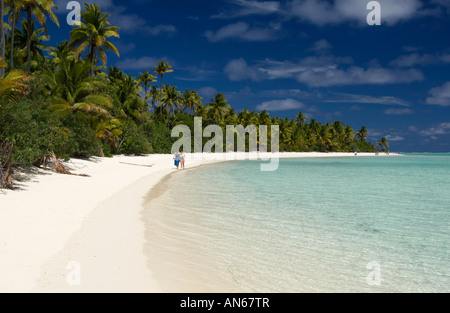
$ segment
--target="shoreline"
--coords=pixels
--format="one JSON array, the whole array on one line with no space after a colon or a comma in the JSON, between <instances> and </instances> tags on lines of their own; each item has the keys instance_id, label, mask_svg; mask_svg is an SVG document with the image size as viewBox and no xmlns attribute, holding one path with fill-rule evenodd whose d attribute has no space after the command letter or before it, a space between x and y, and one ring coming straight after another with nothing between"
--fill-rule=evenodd
<instances>
[{"instance_id":1,"label":"shoreline","mask_svg":"<svg viewBox=\"0 0 450 313\"><path fill-rule=\"evenodd\" d=\"M87 174L91 177L84 177L56 174L40 170L27 182L20 182L18 191L7 191L0 195L0 266L0 292L163 292L148 266L148 257L144 252L146 233L144 217L145 204L152 189L171 173L177 172L173 165L171 155L151 155L142 157L115 156L114 158L92 158L88 160L72 159L67 165L74 174ZM279 158L326 157L353 157L354 153L316 153L280 153ZM223 154L221 158L196 160L195 155L187 155L187 169L228 160ZM73 275L73 268L68 267L69 262L77 262L80 266L80 285L70 286L67 282L67 277ZM375 156L374 153L359 153L358 156Z\"/></svg>"}]
</instances>

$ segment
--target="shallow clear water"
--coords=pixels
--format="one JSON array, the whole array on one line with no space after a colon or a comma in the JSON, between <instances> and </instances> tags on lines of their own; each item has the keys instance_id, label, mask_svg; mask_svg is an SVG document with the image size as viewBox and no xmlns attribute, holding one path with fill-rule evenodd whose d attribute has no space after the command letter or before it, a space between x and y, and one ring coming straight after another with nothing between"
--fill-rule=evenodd
<instances>
[{"instance_id":1,"label":"shallow clear water","mask_svg":"<svg viewBox=\"0 0 450 313\"><path fill-rule=\"evenodd\" d=\"M156 277L167 291L258 292L450 292L450 156L402 156L396 157L282 159L276 172L259 172L259 161L228 162L177 173L165 182L165 192L150 204L146 211L149 241L147 248ZM379 285L369 284L368 277L376 268L366 268L371 261L381 266L375 276L380 278Z\"/></svg>"}]
</instances>

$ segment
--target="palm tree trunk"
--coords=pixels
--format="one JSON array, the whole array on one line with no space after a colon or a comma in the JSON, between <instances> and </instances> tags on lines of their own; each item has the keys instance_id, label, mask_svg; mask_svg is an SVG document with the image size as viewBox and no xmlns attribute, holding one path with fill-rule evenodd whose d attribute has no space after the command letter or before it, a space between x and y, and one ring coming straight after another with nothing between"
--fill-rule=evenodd
<instances>
[{"instance_id":1,"label":"palm tree trunk","mask_svg":"<svg viewBox=\"0 0 450 313\"><path fill-rule=\"evenodd\" d=\"M15 21L16 16L15 11L15 5L13 1L12 7L13 21L12 20L11 31L11 37L10 56L10 68L13 69L14 67L14 38L16 19Z\"/></svg>"},{"instance_id":2,"label":"palm tree trunk","mask_svg":"<svg viewBox=\"0 0 450 313\"><path fill-rule=\"evenodd\" d=\"M28 7L27 10L27 19L28 23L27 38L27 70L30 71L31 67L31 48L32 22L32 16L31 7Z\"/></svg>"},{"instance_id":3,"label":"palm tree trunk","mask_svg":"<svg viewBox=\"0 0 450 313\"><path fill-rule=\"evenodd\" d=\"M3 59L5 59L5 41L4 26L4 22L3 18L4 18L3 14L4 6L4 0L0 0L0 57ZM0 76L1 78L4 74L4 69L2 68L0 68Z\"/></svg>"},{"instance_id":4,"label":"palm tree trunk","mask_svg":"<svg viewBox=\"0 0 450 313\"><path fill-rule=\"evenodd\" d=\"M91 64L94 65L95 50L95 46L91 39L91 41L89 51L88 59ZM90 77L93 77L94 72L92 67L89 72L90 73Z\"/></svg>"}]
</instances>

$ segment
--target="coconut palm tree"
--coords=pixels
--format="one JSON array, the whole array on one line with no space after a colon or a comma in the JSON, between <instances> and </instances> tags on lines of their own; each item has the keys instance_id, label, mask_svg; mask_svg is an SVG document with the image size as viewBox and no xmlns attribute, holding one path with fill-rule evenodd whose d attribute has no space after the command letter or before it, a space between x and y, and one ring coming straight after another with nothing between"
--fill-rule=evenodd
<instances>
[{"instance_id":1,"label":"coconut palm tree","mask_svg":"<svg viewBox=\"0 0 450 313\"><path fill-rule=\"evenodd\" d=\"M318 131L317 136L317 140L320 144L326 151L330 151L330 147L333 145L332 136L332 130L331 126L327 123L327 124L321 126Z\"/></svg>"},{"instance_id":2,"label":"coconut palm tree","mask_svg":"<svg viewBox=\"0 0 450 313\"><path fill-rule=\"evenodd\" d=\"M105 50L108 51L112 51L118 56L120 56L118 49L110 42L107 39L111 37L120 37L117 31L121 28L114 26L109 26L108 17L111 16L107 13L102 13L100 7L96 4L90 5L85 2L85 11L81 13L81 18L83 21L78 24L70 33L70 47L73 48L77 47L76 51L79 56L88 48L87 60L94 65L97 55L105 66L106 65L107 59Z\"/></svg>"},{"instance_id":3,"label":"coconut palm tree","mask_svg":"<svg viewBox=\"0 0 450 313\"><path fill-rule=\"evenodd\" d=\"M10 6L9 7L9 21L11 28L10 35L11 33L10 48L10 68L14 69L14 55L13 50L14 52L15 36L15 28L17 24L20 14L22 11L24 7L24 0L6 0L5 3Z\"/></svg>"},{"instance_id":4,"label":"coconut palm tree","mask_svg":"<svg viewBox=\"0 0 450 313\"><path fill-rule=\"evenodd\" d=\"M32 20L33 16L44 27L46 35L48 35L47 28L46 19L47 15L59 28L59 21L55 14L51 11L55 8L58 9L53 0L22 0L23 4L23 11L26 12L27 18L28 27L27 28L28 32L27 41L27 69L30 70L31 68L31 49L32 27Z\"/></svg>"},{"instance_id":5,"label":"coconut palm tree","mask_svg":"<svg viewBox=\"0 0 450 313\"><path fill-rule=\"evenodd\" d=\"M24 56L26 55L30 57L29 63L31 67L32 64L37 65L34 59L39 56L44 57L44 51L49 51L52 49L43 43L43 42L51 40L49 36L42 34L45 32L45 28L37 29L36 30L34 20L30 23L23 19L20 29L15 29L15 43L20 50L18 52L19 54ZM27 29L31 24L31 30ZM31 36L28 34L31 33Z\"/></svg>"},{"instance_id":6,"label":"coconut palm tree","mask_svg":"<svg viewBox=\"0 0 450 313\"><path fill-rule=\"evenodd\" d=\"M146 99L151 99L151 105L154 113L156 110L156 103L160 101L161 95L161 93L157 86L151 86L150 90L149 91L146 95Z\"/></svg>"},{"instance_id":7,"label":"coconut palm tree","mask_svg":"<svg viewBox=\"0 0 450 313\"><path fill-rule=\"evenodd\" d=\"M66 40L55 46L57 47L52 47L50 53L49 51L49 55L53 57L53 63L58 64L65 60L71 61L76 59L77 57L76 53L71 49L69 47L69 42Z\"/></svg>"},{"instance_id":8,"label":"coconut palm tree","mask_svg":"<svg viewBox=\"0 0 450 313\"><path fill-rule=\"evenodd\" d=\"M105 82L98 77L91 78L90 75L93 65L83 60L62 60L56 71L45 70L42 74L50 95L54 99L51 108L61 119L73 113L80 112L84 112L93 115L110 116L108 109L112 107L112 99L108 96L100 93L98 90L105 87Z\"/></svg>"},{"instance_id":9,"label":"coconut palm tree","mask_svg":"<svg viewBox=\"0 0 450 313\"><path fill-rule=\"evenodd\" d=\"M160 90L162 90L163 82L163 78L166 73L170 73L174 71L173 70L171 66L166 62L162 61L160 61L157 66L154 66L154 72L155 74L160 76Z\"/></svg>"},{"instance_id":10,"label":"coconut palm tree","mask_svg":"<svg viewBox=\"0 0 450 313\"><path fill-rule=\"evenodd\" d=\"M168 127L170 127L170 117L174 110L174 107L180 105L181 101L181 95L179 91L177 91L175 86L173 87L169 85L166 85L162 91L161 96L161 106L167 111L169 116L168 119Z\"/></svg>"},{"instance_id":11,"label":"coconut palm tree","mask_svg":"<svg viewBox=\"0 0 450 313\"><path fill-rule=\"evenodd\" d=\"M10 71L5 77L4 75L0 76L0 98L9 100L10 101L14 100L21 95L25 94L27 90L27 86L25 83L29 78L24 72L17 70ZM7 63L0 57L0 68L3 69L7 67Z\"/></svg>"},{"instance_id":12,"label":"coconut palm tree","mask_svg":"<svg viewBox=\"0 0 450 313\"><path fill-rule=\"evenodd\" d=\"M142 119L143 115L147 108L147 104L142 98L140 94L142 88L139 84L140 82L134 78L130 75L122 75L122 79L115 80L114 84L117 88L117 93L118 99L121 104L123 110L126 115L132 117L138 121Z\"/></svg>"},{"instance_id":13,"label":"coconut palm tree","mask_svg":"<svg viewBox=\"0 0 450 313\"><path fill-rule=\"evenodd\" d=\"M144 85L144 90L146 95L148 90L151 86L151 83L156 81L155 76L149 73L149 72L146 68L144 72L145 73L139 73L138 79L139 83Z\"/></svg>"},{"instance_id":14,"label":"coconut palm tree","mask_svg":"<svg viewBox=\"0 0 450 313\"><path fill-rule=\"evenodd\" d=\"M185 109L190 109L191 116L198 106L203 102L201 101L203 98L199 96L198 92L196 92L192 90L187 90L183 91L182 96L181 102L184 106Z\"/></svg>"},{"instance_id":15,"label":"coconut palm tree","mask_svg":"<svg viewBox=\"0 0 450 313\"><path fill-rule=\"evenodd\" d=\"M355 135L354 131L351 126L346 126L344 129L344 135L343 133L344 142L346 146L349 146L350 144L354 139Z\"/></svg>"},{"instance_id":16,"label":"coconut palm tree","mask_svg":"<svg viewBox=\"0 0 450 313\"><path fill-rule=\"evenodd\" d=\"M299 112L295 118L295 122L296 121L298 125L302 126L306 121L307 120L307 116L305 115L301 112Z\"/></svg>"},{"instance_id":17,"label":"coconut palm tree","mask_svg":"<svg viewBox=\"0 0 450 313\"><path fill-rule=\"evenodd\" d=\"M269 125L271 120L269 114L265 109L258 114L258 119L259 125Z\"/></svg>"},{"instance_id":18,"label":"coconut palm tree","mask_svg":"<svg viewBox=\"0 0 450 313\"><path fill-rule=\"evenodd\" d=\"M356 132L356 134L359 140L362 141L366 141L368 137L368 131L366 127L364 126L362 126L361 129Z\"/></svg>"},{"instance_id":19,"label":"coconut palm tree","mask_svg":"<svg viewBox=\"0 0 450 313\"><path fill-rule=\"evenodd\" d=\"M207 114L208 118L215 124L222 121L224 114L228 112L231 108L226 99L224 95L220 93L218 93L215 97L215 98L210 100L213 101L206 106Z\"/></svg>"},{"instance_id":20,"label":"coconut palm tree","mask_svg":"<svg viewBox=\"0 0 450 313\"><path fill-rule=\"evenodd\" d=\"M385 137L381 138L377 143L377 146L380 146L385 150L389 148L389 143Z\"/></svg>"},{"instance_id":21,"label":"coconut palm tree","mask_svg":"<svg viewBox=\"0 0 450 313\"><path fill-rule=\"evenodd\" d=\"M292 144L293 143L292 139L292 128L290 124L288 119L281 120L278 124L280 128L279 129L280 139L280 143L284 145L286 147L290 147Z\"/></svg>"}]
</instances>

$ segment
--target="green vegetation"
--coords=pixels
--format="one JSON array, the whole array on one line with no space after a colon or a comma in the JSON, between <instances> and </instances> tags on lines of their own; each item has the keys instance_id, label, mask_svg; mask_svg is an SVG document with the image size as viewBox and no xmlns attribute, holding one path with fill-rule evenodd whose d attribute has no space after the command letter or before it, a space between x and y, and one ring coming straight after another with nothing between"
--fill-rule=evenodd
<instances>
[{"instance_id":1,"label":"green vegetation","mask_svg":"<svg viewBox=\"0 0 450 313\"><path fill-rule=\"evenodd\" d=\"M0 0L0 8L5 4L0 26L0 151L0 187L9 186L11 166L43 165L50 156L67 159L71 157L107 156L124 154L170 153L171 147L176 138L171 138L171 128L183 123L193 129L194 117L203 117L203 125L218 124L225 130L225 125L269 125L280 125L280 151L376 151L376 147L367 141L368 131L364 126L355 133L353 129L337 121L331 124L322 124L313 119L308 122L304 114L300 113L292 120L269 116L268 112L234 111L223 94L219 94L205 103L195 90L179 90L176 86L164 85L163 79L175 70L164 60L153 66L153 74L146 69L136 78L126 74L116 67L107 68L107 52L114 53L119 57L119 50L107 39L119 36L119 28L109 24L108 15L97 5L85 5L80 22L70 33L70 41L63 41L55 47L48 47L47 17L59 26L59 21L54 13L55 5L52 0ZM383 138L376 144L384 149L388 148L387 140ZM44 28L36 28L37 23Z\"/></svg>"}]
</instances>

